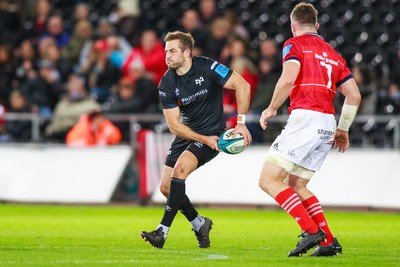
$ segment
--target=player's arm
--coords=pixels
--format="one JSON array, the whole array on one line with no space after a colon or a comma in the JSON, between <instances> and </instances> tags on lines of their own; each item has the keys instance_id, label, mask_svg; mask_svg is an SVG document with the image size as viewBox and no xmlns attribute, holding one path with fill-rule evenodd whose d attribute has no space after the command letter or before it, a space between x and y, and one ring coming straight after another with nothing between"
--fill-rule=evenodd
<instances>
[{"instance_id":1,"label":"player's arm","mask_svg":"<svg viewBox=\"0 0 400 267\"><path fill-rule=\"evenodd\" d=\"M267 126L267 120L275 116L276 116L278 108L283 104L288 97L291 91L299 73L300 69L300 63L296 60L288 60L283 65L282 73L275 87L274 93L270 103L268 107L262 113L260 119L260 123L261 127L265 130Z\"/></svg>"},{"instance_id":2,"label":"player's arm","mask_svg":"<svg viewBox=\"0 0 400 267\"><path fill-rule=\"evenodd\" d=\"M250 85L244 78L234 71L231 76L225 84L224 88L235 90L236 99L238 108L238 112L237 125L235 128L235 134L240 133L244 138L245 144L246 146L250 145L252 139L251 135L246 126L245 123L246 114L248 111L250 103Z\"/></svg>"},{"instance_id":3,"label":"player's arm","mask_svg":"<svg viewBox=\"0 0 400 267\"><path fill-rule=\"evenodd\" d=\"M187 126L181 123L180 118L180 111L179 107L174 107L176 108L163 109L163 111L167 124L169 128L172 133L185 139L196 141L205 144L211 148L215 150L219 151L218 144L218 136L207 136L199 134L195 132Z\"/></svg>"},{"instance_id":4,"label":"player's arm","mask_svg":"<svg viewBox=\"0 0 400 267\"><path fill-rule=\"evenodd\" d=\"M344 104L342 108L341 115L335 135L335 142L334 147L338 149L340 152L344 152L349 146L349 140L348 131L356 115L359 106L361 101L361 95L358 87L354 79L352 78L342 84L338 87L339 91L345 96Z\"/></svg>"}]
</instances>

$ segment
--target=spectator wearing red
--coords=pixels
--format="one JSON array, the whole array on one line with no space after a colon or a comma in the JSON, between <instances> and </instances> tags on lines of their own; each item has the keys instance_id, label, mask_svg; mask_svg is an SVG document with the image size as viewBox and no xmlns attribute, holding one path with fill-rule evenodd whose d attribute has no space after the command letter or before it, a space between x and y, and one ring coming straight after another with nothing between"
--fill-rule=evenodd
<instances>
[{"instance_id":1,"label":"spectator wearing red","mask_svg":"<svg viewBox=\"0 0 400 267\"><path fill-rule=\"evenodd\" d=\"M77 123L68 133L66 137L66 141L67 145L71 146L80 147L101 146L118 144L121 140L122 136L120 130L109 120L105 118L101 112L97 111L93 111L86 115L82 115Z\"/></svg>"},{"instance_id":2,"label":"spectator wearing red","mask_svg":"<svg viewBox=\"0 0 400 267\"><path fill-rule=\"evenodd\" d=\"M165 62L165 54L163 45L157 36L156 32L152 30L147 30L143 32L141 37L139 46L133 48L132 52L130 54L124 62L122 66L122 69L125 76L131 76L131 71L137 69L142 69L149 74L152 78L155 84L158 84L167 69Z\"/></svg>"}]
</instances>

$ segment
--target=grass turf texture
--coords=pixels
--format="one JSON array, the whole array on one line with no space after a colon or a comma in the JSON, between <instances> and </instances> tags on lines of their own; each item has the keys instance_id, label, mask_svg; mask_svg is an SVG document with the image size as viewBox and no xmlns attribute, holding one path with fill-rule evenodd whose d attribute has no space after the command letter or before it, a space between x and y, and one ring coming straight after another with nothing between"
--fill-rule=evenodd
<instances>
[{"instance_id":1,"label":"grass turf texture","mask_svg":"<svg viewBox=\"0 0 400 267\"><path fill-rule=\"evenodd\" d=\"M206 208L199 209L200 213L211 218L214 222L211 238L211 249L198 249L196 239L190 225L182 215L178 213L163 249L155 249L138 237L141 230L154 230L162 217L163 207L94 206L28 205L0 204L0 266L191 266L364 266L400 266L400 215L395 213L355 212L326 211L332 229L343 247L343 255L325 258L314 258L307 255L297 258L287 258L287 253L294 248L298 240L297 235L300 231L289 215L282 211L222 209Z\"/></svg>"}]
</instances>

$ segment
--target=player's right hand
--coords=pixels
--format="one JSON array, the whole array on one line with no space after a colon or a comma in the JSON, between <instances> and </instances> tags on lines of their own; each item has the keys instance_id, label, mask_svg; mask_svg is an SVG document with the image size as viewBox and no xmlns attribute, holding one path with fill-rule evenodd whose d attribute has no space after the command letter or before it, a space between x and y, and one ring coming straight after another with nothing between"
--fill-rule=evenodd
<instances>
[{"instance_id":1,"label":"player's right hand","mask_svg":"<svg viewBox=\"0 0 400 267\"><path fill-rule=\"evenodd\" d=\"M265 130L267 127L267 120L276 116L277 112L277 110L276 109L268 108L264 110L261 115L260 118L259 122L262 129Z\"/></svg>"},{"instance_id":2,"label":"player's right hand","mask_svg":"<svg viewBox=\"0 0 400 267\"><path fill-rule=\"evenodd\" d=\"M205 144L211 148L212 149L220 152L219 146L218 145L218 141L219 137L215 135L213 136L206 136L206 140Z\"/></svg>"}]
</instances>

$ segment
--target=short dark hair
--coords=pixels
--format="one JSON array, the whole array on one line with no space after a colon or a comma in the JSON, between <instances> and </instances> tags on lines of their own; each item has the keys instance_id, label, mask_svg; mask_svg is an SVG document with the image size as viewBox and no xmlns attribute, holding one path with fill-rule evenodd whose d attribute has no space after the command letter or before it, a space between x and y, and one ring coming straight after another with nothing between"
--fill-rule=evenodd
<instances>
[{"instance_id":1,"label":"short dark hair","mask_svg":"<svg viewBox=\"0 0 400 267\"><path fill-rule=\"evenodd\" d=\"M186 49L190 49L191 54L193 49L195 41L193 37L190 33L186 33L179 31L175 31L173 32L168 32L164 39L165 42L175 40L179 40L179 47L182 51L182 52L186 50Z\"/></svg>"},{"instance_id":2,"label":"short dark hair","mask_svg":"<svg viewBox=\"0 0 400 267\"><path fill-rule=\"evenodd\" d=\"M318 12L312 4L308 3L298 3L293 9L290 15L291 19L299 23L299 24L308 25L314 25L318 22L317 21Z\"/></svg>"}]
</instances>

